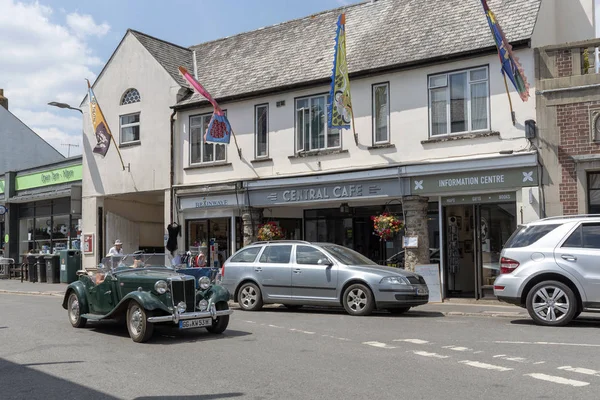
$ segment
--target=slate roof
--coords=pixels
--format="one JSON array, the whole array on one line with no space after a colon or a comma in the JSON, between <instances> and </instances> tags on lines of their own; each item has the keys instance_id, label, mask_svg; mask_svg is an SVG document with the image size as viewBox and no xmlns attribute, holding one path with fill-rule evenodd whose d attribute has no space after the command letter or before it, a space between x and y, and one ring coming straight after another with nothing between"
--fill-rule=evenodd
<instances>
[{"instance_id":1,"label":"slate roof","mask_svg":"<svg viewBox=\"0 0 600 400\"><path fill-rule=\"evenodd\" d=\"M491 50L495 47L480 0L376 0L327 11L307 17L193 46L187 49L132 31L174 78L184 87L189 87L177 72L177 63L186 66L192 64L191 51L196 51L198 79L216 99L228 98L254 94L305 84L324 82L330 77L333 62L334 40L337 18L343 10L346 14L347 50L348 67L350 75L429 62L476 51ZM489 6L497 17L510 43L526 41L531 38L542 0L488 0ZM181 106L205 102L204 97L191 92L176 105Z\"/></svg>"},{"instance_id":2,"label":"slate roof","mask_svg":"<svg viewBox=\"0 0 600 400\"><path fill-rule=\"evenodd\" d=\"M178 72L178 67L183 66L192 72L193 68L193 57L190 49L176 45L134 30L128 29L151 54L166 70L175 80L180 86L189 87L186 81Z\"/></svg>"}]
</instances>

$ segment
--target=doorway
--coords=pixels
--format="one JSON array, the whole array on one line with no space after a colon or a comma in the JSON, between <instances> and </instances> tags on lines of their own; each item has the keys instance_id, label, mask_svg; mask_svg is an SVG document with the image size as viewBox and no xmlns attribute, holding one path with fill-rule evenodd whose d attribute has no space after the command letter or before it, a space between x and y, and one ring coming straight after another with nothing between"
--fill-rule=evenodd
<instances>
[{"instance_id":1,"label":"doorway","mask_svg":"<svg viewBox=\"0 0 600 400\"><path fill-rule=\"evenodd\" d=\"M445 271L447 285L446 289L447 297L457 297L481 299L494 298L493 291L493 283L500 271L500 253L505 243L516 228L516 203L511 203L493 204L457 205L444 207L445 241Z\"/></svg>"}]
</instances>

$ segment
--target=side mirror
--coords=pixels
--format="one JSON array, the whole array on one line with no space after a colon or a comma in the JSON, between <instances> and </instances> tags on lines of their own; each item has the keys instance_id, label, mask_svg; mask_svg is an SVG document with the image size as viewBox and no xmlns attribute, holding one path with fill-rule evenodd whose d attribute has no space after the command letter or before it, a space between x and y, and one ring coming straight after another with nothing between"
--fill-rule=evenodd
<instances>
[{"instance_id":1,"label":"side mirror","mask_svg":"<svg viewBox=\"0 0 600 400\"><path fill-rule=\"evenodd\" d=\"M318 260L318 264L320 265L331 266L333 265L333 262L330 260L326 258L322 258Z\"/></svg>"}]
</instances>

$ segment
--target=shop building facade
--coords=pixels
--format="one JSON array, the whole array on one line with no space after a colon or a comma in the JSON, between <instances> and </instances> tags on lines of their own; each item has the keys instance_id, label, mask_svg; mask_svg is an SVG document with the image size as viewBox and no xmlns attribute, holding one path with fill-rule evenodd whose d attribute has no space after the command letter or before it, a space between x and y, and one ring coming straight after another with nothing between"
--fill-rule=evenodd
<instances>
[{"instance_id":1,"label":"shop building facade","mask_svg":"<svg viewBox=\"0 0 600 400\"><path fill-rule=\"evenodd\" d=\"M81 216L82 168L81 157L72 157L61 162L19 171L9 172L4 175L4 205L7 211L4 215L4 235L7 240L5 247L5 255L18 261L28 254L49 254L66 249L81 249L80 226Z\"/></svg>"}]
</instances>

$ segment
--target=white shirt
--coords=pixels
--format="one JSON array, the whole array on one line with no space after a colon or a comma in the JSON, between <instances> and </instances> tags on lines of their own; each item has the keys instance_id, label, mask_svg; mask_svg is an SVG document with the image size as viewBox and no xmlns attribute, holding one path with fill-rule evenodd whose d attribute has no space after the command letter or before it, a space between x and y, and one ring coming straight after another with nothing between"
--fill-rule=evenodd
<instances>
[{"instance_id":1,"label":"white shirt","mask_svg":"<svg viewBox=\"0 0 600 400\"><path fill-rule=\"evenodd\" d=\"M111 247L107 255L107 257L115 256L119 256L123 255L123 252L122 248L119 250L118 251L114 245L113 247Z\"/></svg>"}]
</instances>

